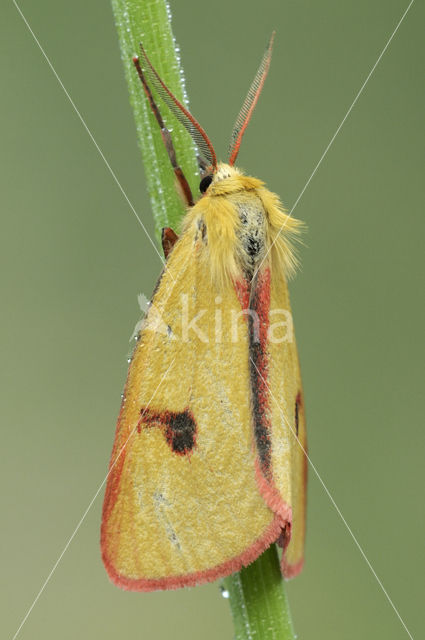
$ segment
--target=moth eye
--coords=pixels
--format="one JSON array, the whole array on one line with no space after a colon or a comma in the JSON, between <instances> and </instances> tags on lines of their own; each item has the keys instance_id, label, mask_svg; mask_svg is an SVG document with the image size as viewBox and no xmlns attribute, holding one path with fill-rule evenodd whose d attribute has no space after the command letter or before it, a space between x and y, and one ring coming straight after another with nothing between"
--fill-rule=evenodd
<instances>
[{"instance_id":1,"label":"moth eye","mask_svg":"<svg viewBox=\"0 0 425 640\"><path fill-rule=\"evenodd\" d=\"M208 188L212 182L213 178L212 174L207 174L209 175L204 176L201 181L199 187L201 193L205 193Z\"/></svg>"}]
</instances>

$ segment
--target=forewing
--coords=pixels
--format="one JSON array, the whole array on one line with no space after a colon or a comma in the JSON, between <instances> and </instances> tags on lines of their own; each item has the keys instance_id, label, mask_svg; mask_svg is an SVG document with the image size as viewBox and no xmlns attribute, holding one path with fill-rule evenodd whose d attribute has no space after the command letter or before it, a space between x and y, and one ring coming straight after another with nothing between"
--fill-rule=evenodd
<instances>
[{"instance_id":1,"label":"forewing","mask_svg":"<svg viewBox=\"0 0 425 640\"><path fill-rule=\"evenodd\" d=\"M262 498L255 479L255 454L251 418L247 323L233 285L219 291L211 281L208 259L208 229L195 222L176 243L158 285L130 366L115 438L104 504L102 528L102 552L105 565L112 580L121 587L133 590L150 590L196 584L227 575L253 560L279 535L281 523Z\"/></svg>"},{"instance_id":2,"label":"forewing","mask_svg":"<svg viewBox=\"0 0 425 640\"><path fill-rule=\"evenodd\" d=\"M292 508L292 519L289 545L285 548L287 541L283 538L284 553L282 561L283 570L286 577L293 577L302 569L304 552L306 505L307 457L307 444L303 395L298 356L293 326L292 315L286 283L283 274L272 273L270 291L270 305L268 339L268 358L269 408L272 432L271 464L273 472L273 482L278 492Z\"/></svg>"}]
</instances>

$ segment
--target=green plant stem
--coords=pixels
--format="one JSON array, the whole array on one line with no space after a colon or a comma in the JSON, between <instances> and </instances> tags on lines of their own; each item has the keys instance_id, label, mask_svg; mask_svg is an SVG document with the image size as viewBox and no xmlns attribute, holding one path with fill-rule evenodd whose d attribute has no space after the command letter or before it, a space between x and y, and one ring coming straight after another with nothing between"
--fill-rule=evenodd
<instances>
[{"instance_id":1,"label":"green plant stem","mask_svg":"<svg viewBox=\"0 0 425 640\"><path fill-rule=\"evenodd\" d=\"M294 640L296 636L293 627L285 587L281 574L276 546L272 545L253 563L239 572L228 577L223 580L224 593L228 595L233 617L235 629L235 640L259 639L264 640Z\"/></svg>"},{"instance_id":2,"label":"green plant stem","mask_svg":"<svg viewBox=\"0 0 425 640\"><path fill-rule=\"evenodd\" d=\"M159 240L162 227L169 226L178 231L180 222L184 214L184 207L174 185L174 175L161 137L159 128L148 104L132 61L133 56L138 55L140 51L139 46L142 42L152 62L161 77L174 93L178 99L187 105L187 100L178 52L172 33L168 5L164 0L111 0L119 37L122 58L129 90L145 172L151 202L157 237ZM199 188L199 175L194 144L184 128L166 108L161 110L166 125L172 132L173 141L177 152L178 160L194 192L197 193Z\"/></svg>"},{"instance_id":3,"label":"green plant stem","mask_svg":"<svg viewBox=\"0 0 425 640\"><path fill-rule=\"evenodd\" d=\"M183 77L170 22L170 13L165 0L111 0L119 37L121 51L133 109L158 238L162 227L170 226L177 231L184 212L184 208L174 186L174 177L158 126L149 107L132 62L133 56L138 54L141 40L159 74L177 97L187 104ZM236 633L236 640L295 640L287 601L281 576L276 548L273 544L264 554L248 567L224 580L225 588L228 592ZM168 110L162 107L161 112L168 128L172 130L172 135L179 162L194 192L198 193L199 179L195 149L191 138Z\"/></svg>"}]
</instances>

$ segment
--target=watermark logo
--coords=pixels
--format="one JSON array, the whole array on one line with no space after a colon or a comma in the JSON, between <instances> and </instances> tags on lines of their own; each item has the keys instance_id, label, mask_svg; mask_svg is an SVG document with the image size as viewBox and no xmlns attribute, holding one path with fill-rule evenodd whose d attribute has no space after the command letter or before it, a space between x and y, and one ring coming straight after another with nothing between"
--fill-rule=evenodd
<instances>
[{"instance_id":1,"label":"watermark logo","mask_svg":"<svg viewBox=\"0 0 425 640\"><path fill-rule=\"evenodd\" d=\"M260 343L261 320L257 312L252 309L239 309L223 307L221 295L214 298L209 308L200 308L195 305L192 298L186 293L181 294L178 303L174 303L172 327L167 322L159 308L141 292L137 297L139 307L142 313L142 317L137 323L130 338L130 342L137 340L141 331L163 334L169 340L178 340L185 343L195 341L207 344L236 343L242 339L246 341L247 335L246 330L248 325L252 333L252 339L254 343ZM292 343L294 338L292 314L289 310L281 308L273 308L269 311L267 331L267 341L273 344Z\"/></svg>"}]
</instances>

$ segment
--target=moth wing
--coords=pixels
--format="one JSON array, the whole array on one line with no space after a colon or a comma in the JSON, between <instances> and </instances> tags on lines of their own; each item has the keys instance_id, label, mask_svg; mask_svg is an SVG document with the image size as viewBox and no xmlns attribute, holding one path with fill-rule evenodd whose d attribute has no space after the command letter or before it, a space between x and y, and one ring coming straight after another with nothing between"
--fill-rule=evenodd
<instances>
[{"instance_id":1,"label":"moth wing","mask_svg":"<svg viewBox=\"0 0 425 640\"><path fill-rule=\"evenodd\" d=\"M157 287L130 365L113 448L103 510L101 541L103 559L111 580L122 588L143 591L174 588L210 581L236 571L253 560L279 536L283 522L264 502L255 480L255 453L251 417L247 324L234 288L231 284L224 290L217 290L211 281L208 258L208 230L196 219L175 244Z\"/></svg>"},{"instance_id":2,"label":"moth wing","mask_svg":"<svg viewBox=\"0 0 425 640\"><path fill-rule=\"evenodd\" d=\"M303 564L306 513L307 447L302 385L287 285L284 275L265 267L256 276L251 294L250 308L259 319L258 336L254 336L252 326L250 334L250 358L257 456L256 466L258 485L267 504L284 520L285 516L290 524L283 532L279 541L283 548L282 570L286 578L292 577L301 571Z\"/></svg>"},{"instance_id":3,"label":"moth wing","mask_svg":"<svg viewBox=\"0 0 425 640\"><path fill-rule=\"evenodd\" d=\"M281 496L291 505L292 513L291 535L289 543L283 552L282 565L284 575L289 578L298 574L303 566L306 520L307 449L306 426L302 385L299 362L287 285L283 274L275 273L271 280L269 337L268 346L270 357L270 384L273 394L270 402L273 440L272 455L272 464L275 484ZM288 459L289 464L282 464L282 459Z\"/></svg>"}]
</instances>

